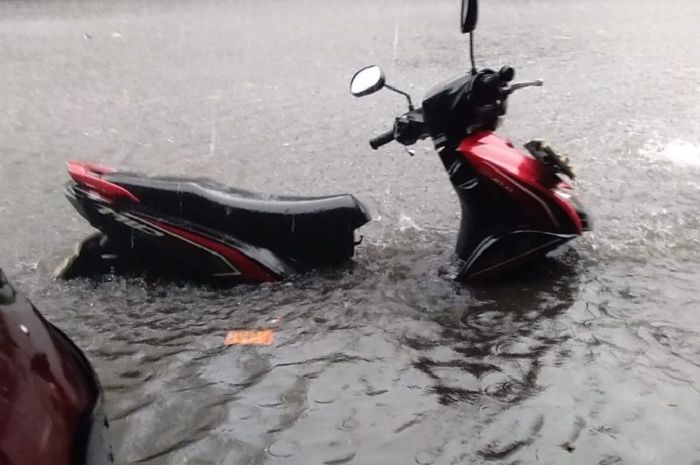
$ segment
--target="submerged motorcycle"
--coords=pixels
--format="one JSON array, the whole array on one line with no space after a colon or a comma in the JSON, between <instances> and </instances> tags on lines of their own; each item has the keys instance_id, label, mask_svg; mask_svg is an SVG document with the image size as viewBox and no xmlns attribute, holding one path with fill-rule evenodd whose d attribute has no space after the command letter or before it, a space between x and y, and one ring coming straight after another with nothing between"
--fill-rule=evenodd
<instances>
[{"instance_id":1,"label":"submerged motorcycle","mask_svg":"<svg viewBox=\"0 0 700 465\"><path fill-rule=\"evenodd\" d=\"M273 281L320 266L338 265L354 256L355 231L370 220L367 209L351 194L322 197L270 197L223 186L206 179L141 176L87 163L69 162L66 196L80 213L100 232L83 241L57 273L63 277L124 270L141 270L213 281ZM471 69L467 74L442 83L431 90L419 108L415 109L409 95L387 84L383 71L375 65L359 70L351 80L350 92L358 98L386 88L404 95L408 99L409 111L395 119L392 129L369 141L374 149L393 141L409 146L430 136L461 202L462 217L456 250L459 266L456 279L463 281L489 277L548 253L592 228L588 214L573 193L573 173L567 161L541 140L526 143L527 155L493 132L506 112L507 99L515 90L543 84L539 81L510 84L516 72L510 67L477 70L474 65L473 36L477 18L477 0L462 0L461 31L470 34Z\"/></svg>"},{"instance_id":2,"label":"submerged motorcycle","mask_svg":"<svg viewBox=\"0 0 700 465\"><path fill-rule=\"evenodd\" d=\"M341 264L353 256L356 240L353 232L370 220L367 210L354 196L348 194L323 197L264 196L243 190L226 187L206 179L167 177L149 177L86 163L70 162L67 169L71 178L64 192L74 207L100 232L89 237L78 245L76 251L57 271L58 276L66 278L103 272L139 272L217 282L270 282L317 267Z\"/></svg>"}]
</instances>

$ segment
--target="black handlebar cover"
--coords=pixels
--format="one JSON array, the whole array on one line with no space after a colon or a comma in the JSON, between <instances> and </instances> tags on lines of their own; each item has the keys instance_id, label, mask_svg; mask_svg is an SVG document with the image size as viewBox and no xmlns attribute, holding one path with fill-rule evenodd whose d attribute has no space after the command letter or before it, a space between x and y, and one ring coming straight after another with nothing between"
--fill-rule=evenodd
<instances>
[{"instance_id":1,"label":"black handlebar cover","mask_svg":"<svg viewBox=\"0 0 700 465\"><path fill-rule=\"evenodd\" d=\"M371 148L376 150L380 147L393 141L395 137L394 129L392 129L374 138L370 139L369 143L370 143Z\"/></svg>"}]
</instances>

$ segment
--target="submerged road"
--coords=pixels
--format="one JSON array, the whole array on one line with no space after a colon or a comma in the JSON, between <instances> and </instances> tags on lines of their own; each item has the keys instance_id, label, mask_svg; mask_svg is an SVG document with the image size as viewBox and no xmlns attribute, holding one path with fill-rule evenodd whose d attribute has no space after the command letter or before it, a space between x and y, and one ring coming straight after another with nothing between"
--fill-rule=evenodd
<instances>
[{"instance_id":1,"label":"submerged road","mask_svg":"<svg viewBox=\"0 0 700 465\"><path fill-rule=\"evenodd\" d=\"M458 2L301 0L297 1L36 1L0 1L0 265L42 311L86 349L104 385L115 453L121 463L170 464L563 464L698 464L700 459L700 46L698 0L651 1L491 0L482 2L476 43L478 65L514 65L521 80L542 78L546 85L513 95L503 132L517 144L542 136L572 157L582 197L593 213L596 229L562 256L533 268L521 278L491 286L461 287L445 277L459 222L459 205L436 154L425 141L410 158L398 144L371 152L366 140L386 130L405 103L389 91L361 99L350 98L347 85L354 71L373 62L385 68L389 82L419 98L434 84L463 72L467 65L466 41L458 32ZM287 283L220 290L197 286L153 285L122 277L98 284L87 281L52 282L51 271L90 229L62 196L68 159L83 159L150 173L207 176L238 187L272 193L307 194L354 193L370 207L374 221L362 229L365 239L351 267L302 277ZM222 346L229 329L273 327L275 342L264 348Z\"/></svg>"}]
</instances>

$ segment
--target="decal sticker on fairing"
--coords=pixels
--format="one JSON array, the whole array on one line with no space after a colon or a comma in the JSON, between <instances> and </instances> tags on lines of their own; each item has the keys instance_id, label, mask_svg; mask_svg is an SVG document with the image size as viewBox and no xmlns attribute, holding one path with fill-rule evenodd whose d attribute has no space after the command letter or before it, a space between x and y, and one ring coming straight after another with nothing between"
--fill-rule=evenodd
<instances>
[{"instance_id":1,"label":"decal sticker on fairing","mask_svg":"<svg viewBox=\"0 0 700 465\"><path fill-rule=\"evenodd\" d=\"M164 233L143 223L131 216L126 216L117 212L106 206L100 206L97 211L101 214L112 216L117 221L131 228L152 236L159 237L164 236Z\"/></svg>"}]
</instances>

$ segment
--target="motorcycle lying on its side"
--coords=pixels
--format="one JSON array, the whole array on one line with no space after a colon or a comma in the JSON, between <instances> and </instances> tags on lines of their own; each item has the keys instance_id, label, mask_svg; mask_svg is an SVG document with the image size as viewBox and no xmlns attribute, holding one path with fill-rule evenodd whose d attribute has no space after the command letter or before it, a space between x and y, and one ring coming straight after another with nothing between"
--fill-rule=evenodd
<instances>
[{"instance_id":1,"label":"motorcycle lying on its side","mask_svg":"<svg viewBox=\"0 0 700 465\"><path fill-rule=\"evenodd\" d=\"M264 196L197 178L148 177L87 163L69 162L66 195L78 212L100 231L84 240L56 273L62 277L128 270L189 277L210 282L271 282L318 267L341 264L352 257L357 243L355 231L370 220L367 209L351 194L312 198ZM349 86L352 96L361 97L386 88L406 96L410 110L395 119L392 129L369 141L373 150L394 140L408 146L430 136L461 202L462 216L456 249L459 265L456 280L465 281L494 276L550 252L592 228L589 216L574 194L573 173L567 159L538 139L525 144L527 155L493 132L506 112L507 99L514 91L531 86L542 86L541 80L511 84L516 71L510 67L478 70L474 65L473 34L477 20L477 0L462 0L461 31L470 34L471 69L466 74L439 84L428 93L420 108L414 108L409 94L387 84L383 71L377 66L364 67L354 75Z\"/></svg>"}]
</instances>

